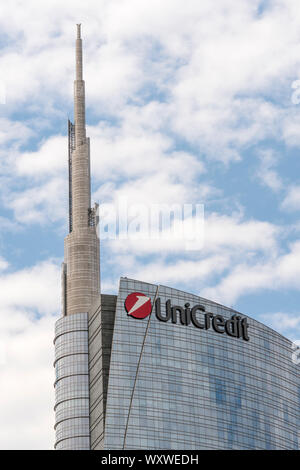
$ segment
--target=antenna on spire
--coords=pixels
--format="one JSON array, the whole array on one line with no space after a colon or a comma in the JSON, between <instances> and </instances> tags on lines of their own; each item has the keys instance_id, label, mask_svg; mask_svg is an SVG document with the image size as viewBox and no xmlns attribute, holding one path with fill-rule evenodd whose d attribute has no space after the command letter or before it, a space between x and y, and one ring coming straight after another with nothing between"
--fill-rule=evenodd
<instances>
[{"instance_id":1,"label":"antenna on spire","mask_svg":"<svg viewBox=\"0 0 300 470\"><path fill-rule=\"evenodd\" d=\"M77 24L77 30L76 49L76 80L82 80L82 48L81 29L81 24Z\"/></svg>"}]
</instances>

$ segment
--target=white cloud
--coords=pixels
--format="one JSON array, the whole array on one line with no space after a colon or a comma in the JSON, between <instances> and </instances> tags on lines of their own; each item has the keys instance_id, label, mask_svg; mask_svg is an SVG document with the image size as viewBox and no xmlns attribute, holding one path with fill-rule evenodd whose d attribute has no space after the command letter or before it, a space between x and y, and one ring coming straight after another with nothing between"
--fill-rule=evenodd
<instances>
[{"instance_id":1,"label":"white cloud","mask_svg":"<svg viewBox=\"0 0 300 470\"><path fill-rule=\"evenodd\" d=\"M60 276L57 265L50 261L46 261L29 268L25 268L19 271L5 273L1 274L0 279L1 286L0 289L0 307L1 311L6 308L14 307L36 311L40 313L48 313L57 310L60 295L60 291L57 286L57 275L59 279ZM6 325L9 320L2 322L2 329Z\"/></svg>"},{"instance_id":2,"label":"white cloud","mask_svg":"<svg viewBox=\"0 0 300 470\"><path fill-rule=\"evenodd\" d=\"M270 149L264 149L259 152L260 165L257 171L257 176L260 181L265 185L272 190L276 192L282 189L283 183L280 177L274 167L276 167L278 157L274 155L274 152Z\"/></svg>"},{"instance_id":3,"label":"white cloud","mask_svg":"<svg viewBox=\"0 0 300 470\"><path fill-rule=\"evenodd\" d=\"M0 228L1 234L4 234L6 232L15 232L20 230L21 228L19 224L15 221L5 217L1 216L0 217Z\"/></svg>"},{"instance_id":4,"label":"white cloud","mask_svg":"<svg viewBox=\"0 0 300 470\"><path fill-rule=\"evenodd\" d=\"M174 282L186 285L192 281L194 283L195 281L202 284L204 280L206 281L213 276L222 273L229 264L229 258L227 254L218 254L199 260L179 260L176 262L167 263L163 260L159 261L157 258L153 263L149 263L145 266L141 263L130 268L129 271L128 277L137 279L141 279L147 282L153 282L153 279L159 279L159 283L170 286L174 285Z\"/></svg>"},{"instance_id":5,"label":"white cloud","mask_svg":"<svg viewBox=\"0 0 300 470\"><path fill-rule=\"evenodd\" d=\"M299 344L300 336L300 312L295 313L283 312L274 312L272 313L264 313L259 316L259 320L263 321L267 325L274 329L276 331L280 331L292 340L295 344Z\"/></svg>"},{"instance_id":6,"label":"white cloud","mask_svg":"<svg viewBox=\"0 0 300 470\"><path fill-rule=\"evenodd\" d=\"M208 298L212 298L222 303L231 304L237 300L238 298L246 293L257 292L268 289L273 290L293 289L300 290L300 240L291 244L287 253L274 257L264 257L261 261L249 263L245 262L235 263L231 271L225 276L221 280L217 285L204 289L203 295Z\"/></svg>"},{"instance_id":7,"label":"white cloud","mask_svg":"<svg viewBox=\"0 0 300 470\"><path fill-rule=\"evenodd\" d=\"M9 265L9 262L3 258L1 256L0 258L0 272L1 272L7 269Z\"/></svg>"},{"instance_id":8,"label":"white cloud","mask_svg":"<svg viewBox=\"0 0 300 470\"><path fill-rule=\"evenodd\" d=\"M236 252L246 250L250 252L255 251L271 252L275 256L277 249L277 239L281 231L280 227L278 227L270 223L256 220L244 220L239 216L234 216L230 217L217 214L212 214L206 217L205 226L205 238L206 242L204 247L205 251L213 251L222 250L229 248Z\"/></svg>"},{"instance_id":9,"label":"white cloud","mask_svg":"<svg viewBox=\"0 0 300 470\"><path fill-rule=\"evenodd\" d=\"M1 117L0 120L0 146L2 146L9 143L12 144L12 142L16 141L20 144L24 142L32 135L32 131L29 127L24 124L20 122L14 122L6 118Z\"/></svg>"},{"instance_id":10,"label":"white cloud","mask_svg":"<svg viewBox=\"0 0 300 470\"><path fill-rule=\"evenodd\" d=\"M299 211L300 207L300 186L295 185L288 188L287 193L281 204L281 208L288 211Z\"/></svg>"},{"instance_id":11,"label":"white cloud","mask_svg":"<svg viewBox=\"0 0 300 470\"><path fill-rule=\"evenodd\" d=\"M289 107L287 111L284 113L281 125L282 127L281 131L283 139L286 144L291 147L298 147L300 144L299 128L300 124L300 118L299 105L295 105ZM297 73L297 76L300 77L300 69Z\"/></svg>"},{"instance_id":12,"label":"white cloud","mask_svg":"<svg viewBox=\"0 0 300 470\"><path fill-rule=\"evenodd\" d=\"M277 312L273 313L270 313L261 315L263 318L273 325L273 326L277 331L281 329L288 330L293 329L298 327L300 331L300 316L298 312L297 314L293 313L294 314L283 312Z\"/></svg>"},{"instance_id":13,"label":"white cloud","mask_svg":"<svg viewBox=\"0 0 300 470\"><path fill-rule=\"evenodd\" d=\"M12 191L5 195L4 198L6 206L13 210L17 222L25 224L38 224L42 225L51 222L59 221L66 218L67 198L67 189L65 179L57 177L53 177L43 184L40 183L21 192L19 191Z\"/></svg>"},{"instance_id":14,"label":"white cloud","mask_svg":"<svg viewBox=\"0 0 300 470\"><path fill-rule=\"evenodd\" d=\"M1 398L0 409L2 426L0 428L0 449L53 449L54 437L54 417L53 408L54 404L53 385L54 381L53 364L53 352L51 346L54 328L54 318L47 317L27 323L18 334L7 336L3 339L0 335L0 341L5 352L5 361L0 362L0 370L3 386L1 390ZM25 315L21 315L21 325ZM8 310L7 314L14 314Z\"/></svg>"},{"instance_id":15,"label":"white cloud","mask_svg":"<svg viewBox=\"0 0 300 470\"><path fill-rule=\"evenodd\" d=\"M66 153L67 146L66 137L58 136L52 136L42 143L37 151L29 151L19 154L16 158L15 163L16 171L19 176L24 176L41 178L41 177L45 176L49 177L54 174L61 173L67 169L67 151Z\"/></svg>"},{"instance_id":16,"label":"white cloud","mask_svg":"<svg viewBox=\"0 0 300 470\"><path fill-rule=\"evenodd\" d=\"M60 307L59 302L60 293L59 282L59 267L51 261L46 261L29 268L5 274L0 274L0 337L1 351L5 353L0 363L0 372L4 386L1 390L0 411L2 422L5 426L0 427L0 444L2 449L28 449L51 448L54 440L53 421L53 406L54 402L53 387L54 376L53 367L53 350L52 345L54 333L54 321L58 316Z\"/></svg>"},{"instance_id":17,"label":"white cloud","mask_svg":"<svg viewBox=\"0 0 300 470\"><path fill-rule=\"evenodd\" d=\"M251 259L260 254L273 258L277 257L279 238L283 232L281 228L270 223L254 220L244 220L241 215L225 216L216 213L206 214L204 211L204 223L198 228L202 231L198 235L195 233L195 245L196 253L192 254L197 257L213 256L214 254L227 253L230 257L229 264L235 258L240 260L242 255L245 259ZM115 253L127 251L133 255L139 256L149 254L158 254L168 256L168 254L176 252L180 256L188 255L186 243L188 238L184 239L184 234L188 234L191 230L195 230L194 219L188 218L183 221L184 233L177 231L173 221L165 230L160 231L158 240L154 238L151 229L154 229L149 223L145 224L145 231L141 230L140 235L140 239L126 238L111 240L107 249ZM203 239L203 245L197 245L197 239ZM147 223L150 215L147 213ZM194 245L191 242L190 247Z\"/></svg>"}]
</instances>

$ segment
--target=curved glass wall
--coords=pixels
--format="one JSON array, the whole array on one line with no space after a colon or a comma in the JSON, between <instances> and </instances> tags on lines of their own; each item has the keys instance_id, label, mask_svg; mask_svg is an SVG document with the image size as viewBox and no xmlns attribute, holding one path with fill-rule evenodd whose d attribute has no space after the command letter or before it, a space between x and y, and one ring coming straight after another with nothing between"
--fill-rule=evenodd
<instances>
[{"instance_id":1,"label":"curved glass wall","mask_svg":"<svg viewBox=\"0 0 300 470\"><path fill-rule=\"evenodd\" d=\"M62 317L56 322L55 329L55 372L56 376L55 385L55 421L56 439L55 448L61 450L87 450L90 448L89 427L89 386L88 353L88 317L87 313L80 313Z\"/></svg>"},{"instance_id":2,"label":"curved glass wall","mask_svg":"<svg viewBox=\"0 0 300 470\"><path fill-rule=\"evenodd\" d=\"M259 322L247 317L249 341L218 332L211 328L206 330L195 327L192 323L187 326L178 321L176 323L159 321L154 313L142 320L128 316L123 303L130 292L144 293L154 300L157 286L122 278L118 297L112 346L105 425L105 449L298 449L300 391L299 368L292 360L292 344L287 339ZM167 299L173 304L184 308L187 302L191 305L202 304L206 311L228 320L238 312L202 298L160 285L157 294L161 301L161 314L165 316Z\"/></svg>"}]
</instances>

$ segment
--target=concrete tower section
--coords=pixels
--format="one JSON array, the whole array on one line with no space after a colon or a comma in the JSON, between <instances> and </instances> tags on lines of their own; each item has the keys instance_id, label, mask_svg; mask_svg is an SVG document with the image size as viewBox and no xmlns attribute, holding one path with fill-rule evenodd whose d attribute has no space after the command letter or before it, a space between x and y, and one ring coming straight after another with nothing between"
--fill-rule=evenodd
<instances>
[{"instance_id":1,"label":"concrete tower section","mask_svg":"<svg viewBox=\"0 0 300 470\"><path fill-rule=\"evenodd\" d=\"M70 315L76 313L87 312L90 307L100 293L100 272L99 249L99 240L96 229L96 221L97 205L91 208L90 154L90 144L89 139L86 135L85 116L85 86L82 69L82 42L80 25L77 25L76 54L76 79L74 83L74 124L69 122L69 182L70 186L69 197L69 228L70 232L65 239L65 255L62 273L62 283L63 315Z\"/></svg>"}]
</instances>

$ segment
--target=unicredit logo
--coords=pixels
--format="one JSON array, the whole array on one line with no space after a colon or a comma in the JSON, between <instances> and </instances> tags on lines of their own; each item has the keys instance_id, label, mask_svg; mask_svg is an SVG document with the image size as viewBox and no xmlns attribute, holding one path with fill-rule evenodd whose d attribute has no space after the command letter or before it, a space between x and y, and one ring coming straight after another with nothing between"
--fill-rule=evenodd
<instances>
[{"instance_id":1,"label":"unicredit logo","mask_svg":"<svg viewBox=\"0 0 300 470\"><path fill-rule=\"evenodd\" d=\"M129 316L139 319L143 319L150 315L152 308L151 302L151 298L142 293L136 293L136 292L128 295L125 301L125 308Z\"/></svg>"},{"instance_id":2,"label":"unicredit logo","mask_svg":"<svg viewBox=\"0 0 300 470\"><path fill-rule=\"evenodd\" d=\"M249 325L246 317L243 318L234 313L230 318L225 319L222 315L214 314L206 311L205 306L196 304L192 308L189 303L185 303L184 307L176 305L171 305L171 299L166 301L164 312L162 311L161 300L159 297L155 301L155 315L158 320L164 322L170 321L174 324L179 323L186 326L191 325L202 330L208 330L212 328L215 332L237 338L241 338L246 341L249 341L248 329ZM129 316L140 319L146 318L152 311L151 299L142 293L133 293L128 295L125 301L125 308Z\"/></svg>"}]
</instances>

